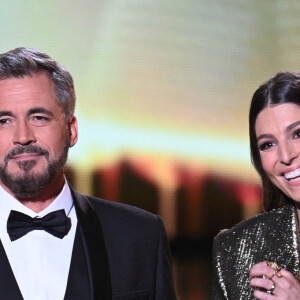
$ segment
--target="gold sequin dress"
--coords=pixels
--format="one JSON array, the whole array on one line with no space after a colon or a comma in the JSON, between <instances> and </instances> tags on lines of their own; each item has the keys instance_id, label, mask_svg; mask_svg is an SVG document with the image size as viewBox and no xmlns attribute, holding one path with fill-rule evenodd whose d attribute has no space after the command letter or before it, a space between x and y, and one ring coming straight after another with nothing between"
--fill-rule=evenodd
<instances>
[{"instance_id":1,"label":"gold sequin dress","mask_svg":"<svg viewBox=\"0 0 300 300\"><path fill-rule=\"evenodd\" d=\"M264 213L243 221L232 228L227 230L223 230L215 237L213 251L214 282L213 289L213 300L219 300L223 299L234 300L240 300L255 299L253 295L253 289L249 287L249 271L253 265L262 261L273 261L283 268L291 272L296 276L299 270L298 232L297 219L295 209L292 204L288 204L280 208Z\"/></svg>"}]
</instances>

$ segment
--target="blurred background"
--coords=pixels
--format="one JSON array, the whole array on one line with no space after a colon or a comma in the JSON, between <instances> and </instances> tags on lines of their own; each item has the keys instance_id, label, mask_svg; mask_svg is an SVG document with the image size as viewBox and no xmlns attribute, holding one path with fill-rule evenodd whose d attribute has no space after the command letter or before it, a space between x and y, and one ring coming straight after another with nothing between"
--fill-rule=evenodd
<instances>
[{"instance_id":1,"label":"blurred background","mask_svg":"<svg viewBox=\"0 0 300 300\"><path fill-rule=\"evenodd\" d=\"M177 294L180 300L194 300L209 299L212 281L211 248L214 235L221 229L230 227L241 220L252 216L260 211L260 182L250 163L248 136L248 108L253 93L259 85L280 70L299 70L300 26L300 2L296 0L230 0L226 1L216 0L53 0L49 1L41 0L0 0L0 53L21 46L28 46L43 50L70 70L74 78L77 96L76 113L79 124L79 140L76 146L70 150L68 165L66 171L69 181L81 192L137 206L162 216L168 233L173 259Z\"/></svg>"}]
</instances>

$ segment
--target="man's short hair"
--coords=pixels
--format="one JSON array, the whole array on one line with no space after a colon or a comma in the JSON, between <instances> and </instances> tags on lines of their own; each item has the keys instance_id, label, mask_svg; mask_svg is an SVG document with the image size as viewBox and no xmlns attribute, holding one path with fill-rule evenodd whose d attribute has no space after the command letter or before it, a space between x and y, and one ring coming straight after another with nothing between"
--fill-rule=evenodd
<instances>
[{"instance_id":1,"label":"man's short hair","mask_svg":"<svg viewBox=\"0 0 300 300\"><path fill-rule=\"evenodd\" d=\"M71 75L67 70L67 69L59 64L48 55L36 49L24 47L19 47L0 55L0 80L3 80L13 78L21 78L25 76L29 76L41 72L47 73L54 85L56 98L63 108L64 113L67 118L74 114L75 104L75 93L73 79Z\"/></svg>"}]
</instances>

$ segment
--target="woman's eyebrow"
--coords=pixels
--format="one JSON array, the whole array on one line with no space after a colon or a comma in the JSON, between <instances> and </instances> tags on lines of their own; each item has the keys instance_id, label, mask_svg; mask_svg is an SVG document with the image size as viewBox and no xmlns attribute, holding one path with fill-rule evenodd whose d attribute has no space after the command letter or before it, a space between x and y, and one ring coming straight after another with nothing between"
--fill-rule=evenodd
<instances>
[{"instance_id":1,"label":"woman's eyebrow","mask_svg":"<svg viewBox=\"0 0 300 300\"><path fill-rule=\"evenodd\" d=\"M287 126L286 130L287 132L291 130L295 127L299 125L300 125L300 120L295 122L294 122ZM257 141L258 141L264 138L270 138L274 137L270 134L262 134L257 137Z\"/></svg>"},{"instance_id":2,"label":"woman's eyebrow","mask_svg":"<svg viewBox=\"0 0 300 300\"><path fill-rule=\"evenodd\" d=\"M273 135L269 134L262 134L257 137L257 141L258 141L264 138L273 138Z\"/></svg>"},{"instance_id":3,"label":"woman's eyebrow","mask_svg":"<svg viewBox=\"0 0 300 300\"><path fill-rule=\"evenodd\" d=\"M295 122L294 122L287 126L286 131L289 131L300 124L300 120Z\"/></svg>"}]
</instances>

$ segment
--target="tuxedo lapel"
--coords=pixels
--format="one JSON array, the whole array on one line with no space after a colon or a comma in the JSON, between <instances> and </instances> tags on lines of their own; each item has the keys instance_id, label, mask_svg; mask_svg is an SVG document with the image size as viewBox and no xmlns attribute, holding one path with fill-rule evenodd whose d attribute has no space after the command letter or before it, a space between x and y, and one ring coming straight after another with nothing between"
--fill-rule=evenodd
<instances>
[{"instance_id":1,"label":"tuxedo lapel","mask_svg":"<svg viewBox=\"0 0 300 300\"><path fill-rule=\"evenodd\" d=\"M64 300L84 300L91 299L90 292L90 286L89 282L90 282L87 270L86 257L83 246L81 233L79 228L77 226L75 237L69 273L67 286L65 295Z\"/></svg>"},{"instance_id":2,"label":"tuxedo lapel","mask_svg":"<svg viewBox=\"0 0 300 300\"><path fill-rule=\"evenodd\" d=\"M91 296L91 300L111 300L112 298L111 283L107 253L100 221L96 213L85 196L75 191L71 188L78 220L78 226L81 231L84 252L85 252L88 273L89 277Z\"/></svg>"},{"instance_id":3,"label":"tuxedo lapel","mask_svg":"<svg viewBox=\"0 0 300 300\"><path fill-rule=\"evenodd\" d=\"M0 300L23 300L21 293L13 273L7 257L1 241L0 242L0 260L1 264L0 271Z\"/></svg>"}]
</instances>

